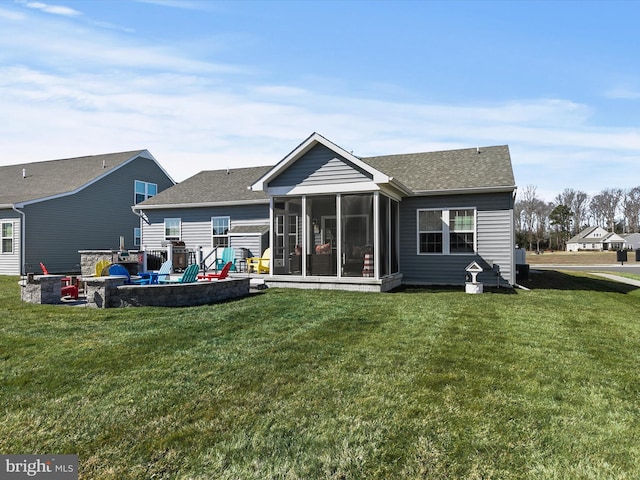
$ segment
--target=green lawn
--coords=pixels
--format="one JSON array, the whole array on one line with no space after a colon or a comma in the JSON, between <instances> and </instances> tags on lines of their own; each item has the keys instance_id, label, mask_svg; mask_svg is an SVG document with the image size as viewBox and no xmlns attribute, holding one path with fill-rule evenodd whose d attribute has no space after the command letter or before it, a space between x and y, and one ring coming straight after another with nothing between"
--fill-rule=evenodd
<instances>
[{"instance_id":1,"label":"green lawn","mask_svg":"<svg viewBox=\"0 0 640 480\"><path fill-rule=\"evenodd\" d=\"M531 274L530 291L493 290L482 295L466 295L462 289L409 289L389 294L271 289L238 301L210 306L171 309L153 308L98 310L79 307L21 304L16 277L0 277L0 356L2 363L0 453L79 453L82 479L454 479L640 479L640 289L587 276L547 272Z\"/></svg>"}]
</instances>

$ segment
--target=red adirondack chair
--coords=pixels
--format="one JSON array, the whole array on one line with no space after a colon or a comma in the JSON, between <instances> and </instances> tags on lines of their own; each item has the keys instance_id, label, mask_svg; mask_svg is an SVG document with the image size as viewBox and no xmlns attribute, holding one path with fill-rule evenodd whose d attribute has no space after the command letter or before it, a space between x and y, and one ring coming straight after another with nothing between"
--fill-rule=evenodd
<instances>
[{"instance_id":1,"label":"red adirondack chair","mask_svg":"<svg viewBox=\"0 0 640 480\"><path fill-rule=\"evenodd\" d=\"M227 278L229 272L232 267L233 262L227 262L219 273L207 273L198 275L198 279L205 280L211 280L215 279L220 280Z\"/></svg>"}]
</instances>

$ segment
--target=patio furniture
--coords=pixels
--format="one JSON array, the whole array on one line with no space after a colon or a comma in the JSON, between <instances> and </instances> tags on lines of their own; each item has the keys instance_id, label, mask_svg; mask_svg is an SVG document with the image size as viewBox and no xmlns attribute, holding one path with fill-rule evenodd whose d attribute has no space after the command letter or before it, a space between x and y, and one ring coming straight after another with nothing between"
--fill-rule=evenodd
<instances>
[{"instance_id":1,"label":"patio furniture","mask_svg":"<svg viewBox=\"0 0 640 480\"><path fill-rule=\"evenodd\" d=\"M231 247L225 247L222 251L221 258L216 259L216 263L215 268L217 270L221 270L227 263L232 262L231 271L237 271L235 263L236 261L236 255L235 250Z\"/></svg>"},{"instance_id":2,"label":"patio furniture","mask_svg":"<svg viewBox=\"0 0 640 480\"><path fill-rule=\"evenodd\" d=\"M263 253L261 257L253 257L247 258L247 265L249 272L260 273L269 273L270 269L270 248L266 248Z\"/></svg>"},{"instance_id":3,"label":"patio furniture","mask_svg":"<svg viewBox=\"0 0 640 480\"><path fill-rule=\"evenodd\" d=\"M97 277L104 276L108 275L108 271L105 273L102 272L112 263L109 261L104 259L97 262L95 268L95 276Z\"/></svg>"},{"instance_id":4,"label":"patio furniture","mask_svg":"<svg viewBox=\"0 0 640 480\"><path fill-rule=\"evenodd\" d=\"M143 272L139 275L144 278L150 278L150 284L157 284L160 280L168 278L171 272L172 268L172 263L169 259L161 265L159 270L147 272Z\"/></svg>"},{"instance_id":5,"label":"patio furniture","mask_svg":"<svg viewBox=\"0 0 640 480\"><path fill-rule=\"evenodd\" d=\"M199 269L198 264L190 264L186 269L181 277L174 279L169 278L161 280L159 280L159 284L182 283L192 283L197 281L197 276Z\"/></svg>"},{"instance_id":6,"label":"patio furniture","mask_svg":"<svg viewBox=\"0 0 640 480\"><path fill-rule=\"evenodd\" d=\"M227 262L223 268L220 273L210 273L198 274L197 277L200 280L211 280L215 279L220 280L227 278L229 272L233 265L232 262Z\"/></svg>"},{"instance_id":7,"label":"patio furniture","mask_svg":"<svg viewBox=\"0 0 640 480\"><path fill-rule=\"evenodd\" d=\"M132 279L128 271L124 266L117 264L113 264L108 267L108 276L121 276L126 277L125 284L143 285L147 285L151 282L150 278L146 278Z\"/></svg>"},{"instance_id":8,"label":"patio furniture","mask_svg":"<svg viewBox=\"0 0 640 480\"><path fill-rule=\"evenodd\" d=\"M79 290L78 286L72 283L72 277L66 276L61 279L62 284L61 289L61 296L64 297L69 296L77 300L79 297ZM40 266L42 271L44 275L50 275L45 265L40 261Z\"/></svg>"}]
</instances>

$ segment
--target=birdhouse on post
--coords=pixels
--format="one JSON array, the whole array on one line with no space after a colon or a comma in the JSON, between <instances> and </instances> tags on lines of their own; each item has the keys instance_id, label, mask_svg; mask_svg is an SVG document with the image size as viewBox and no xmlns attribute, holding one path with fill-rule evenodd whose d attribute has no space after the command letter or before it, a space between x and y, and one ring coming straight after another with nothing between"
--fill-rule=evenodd
<instances>
[{"instance_id":1,"label":"birdhouse on post","mask_svg":"<svg viewBox=\"0 0 640 480\"><path fill-rule=\"evenodd\" d=\"M484 270L476 261L474 261L466 267L465 270L471 277L471 282L466 282L466 287L465 289L466 293L475 294L483 293L483 284L477 281L477 275Z\"/></svg>"}]
</instances>

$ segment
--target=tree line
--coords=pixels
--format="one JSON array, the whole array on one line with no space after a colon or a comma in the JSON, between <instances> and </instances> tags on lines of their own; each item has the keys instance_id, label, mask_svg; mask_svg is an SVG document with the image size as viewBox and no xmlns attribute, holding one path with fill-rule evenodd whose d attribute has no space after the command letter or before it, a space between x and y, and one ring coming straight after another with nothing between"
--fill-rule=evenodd
<instances>
[{"instance_id":1,"label":"tree line","mask_svg":"<svg viewBox=\"0 0 640 480\"><path fill-rule=\"evenodd\" d=\"M537 196L537 187L528 184L523 190L515 204L516 242L531 251L539 251L546 248L564 250L567 240L585 228L599 226L616 233L627 233L640 232L640 186L629 189L608 188L591 197L585 192L568 188L556 196L552 202L546 202Z\"/></svg>"}]
</instances>

